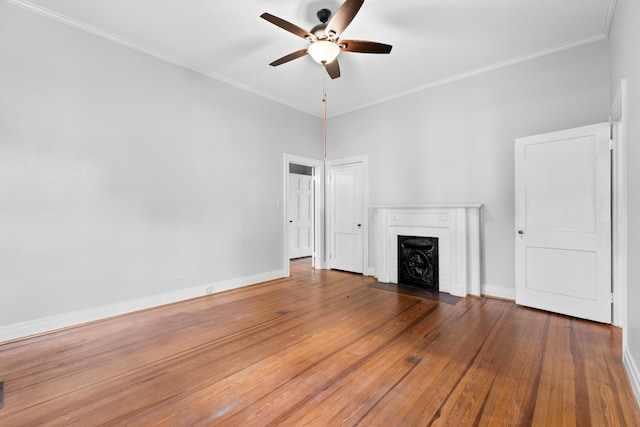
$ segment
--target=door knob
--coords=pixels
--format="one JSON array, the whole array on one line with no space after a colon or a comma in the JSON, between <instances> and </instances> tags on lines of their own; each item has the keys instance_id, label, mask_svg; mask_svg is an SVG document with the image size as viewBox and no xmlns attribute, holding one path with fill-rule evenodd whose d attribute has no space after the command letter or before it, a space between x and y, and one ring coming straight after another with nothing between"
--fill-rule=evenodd
<instances>
[{"instance_id":1,"label":"door knob","mask_svg":"<svg viewBox=\"0 0 640 427\"><path fill-rule=\"evenodd\" d=\"M520 235L523 235L524 233L524 231L523 230L519 230L516 232Z\"/></svg>"},{"instance_id":2,"label":"door knob","mask_svg":"<svg viewBox=\"0 0 640 427\"><path fill-rule=\"evenodd\" d=\"M357 227L360 228L361 228L362 225L361 224L357 224Z\"/></svg>"},{"instance_id":3,"label":"door knob","mask_svg":"<svg viewBox=\"0 0 640 427\"><path fill-rule=\"evenodd\" d=\"M293 223L293 220L289 220L290 223Z\"/></svg>"}]
</instances>

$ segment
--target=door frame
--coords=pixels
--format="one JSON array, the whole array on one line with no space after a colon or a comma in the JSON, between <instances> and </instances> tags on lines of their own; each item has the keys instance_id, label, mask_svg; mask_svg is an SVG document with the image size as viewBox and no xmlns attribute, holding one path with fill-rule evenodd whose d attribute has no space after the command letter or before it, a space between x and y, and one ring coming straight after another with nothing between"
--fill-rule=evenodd
<instances>
[{"instance_id":1,"label":"door frame","mask_svg":"<svg viewBox=\"0 0 640 427\"><path fill-rule=\"evenodd\" d=\"M314 268L319 269L326 268L326 258L323 256L325 252L324 225L324 192L325 174L323 161L285 153L283 157L283 197L282 210L283 238L283 265L284 277L290 277L289 240L288 214L289 204L288 200L289 196L289 164L296 164L313 168L314 204L314 215L313 234L314 246L312 254Z\"/></svg>"},{"instance_id":2,"label":"door frame","mask_svg":"<svg viewBox=\"0 0 640 427\"><path fill-rule=\"evenodd\" d=\"M289 235L290 239L288 243L290 260L303 257L312 257L315 249L315 189L313 184L315 179L313 169L309 168L310 172L306 171L303 173L289 172L289 183L287 201L289 205L287 209L288 217L288 228L289 233L297 229L297 235L296 244L292 244L294 235ZM300 239L304 233L308 238L308 242L301 248L301 243L306 239ZM301 213L308 211L308 216L301 217ZM299 197L304 193L307 197ZM301 166L296 163L295 166Z\"/></svg>"},{"instance_id":3,"label":"door frame","mask_svg":"<svg viewBox=\"0 0 640 427\"><path fill-rule=\"evenodd\" d=\"M612 129L612 209L612 283L614 299L613 310L613 325L622 328L622 334L623 348L628 345L627 314L627 268L628 264L627 245L627 142L626 138L627 130L627 80L623 78L610 108L610 122Z\"/></svg>"},{"instance_id":4,"label":"door frame","mask_svg":"<svg viewBox=\"0 0 640 427\"><path fill-rule=\"evenodd\" d=\"M326 237L326 241L324 257L327 268L330 268L329 255L329 250L331 246L331 226L329 216L332 206L330 206L332 198L330 193L331 187L328 182L330 174L329 172L331 168L355 163L362 163L362 170L363 176L362 189L363 193L362 232L363 240L362 245L363 275L369 275L370 270L369 263L369 169L368 154L355 156L325 161L325 188L327 193L325 200L327 205L325 211Z\"/></svg>"}]
</instances>

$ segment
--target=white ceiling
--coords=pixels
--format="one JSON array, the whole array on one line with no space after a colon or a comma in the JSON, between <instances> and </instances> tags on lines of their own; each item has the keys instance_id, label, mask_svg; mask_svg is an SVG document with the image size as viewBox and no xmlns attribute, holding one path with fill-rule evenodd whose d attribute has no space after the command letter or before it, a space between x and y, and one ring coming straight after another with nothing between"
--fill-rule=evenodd
<instances>
[{"instance_id":1,"label":"white ceiling","mask_svg":"<svg viewBox=\"0 0 640 427\"><path fill-rule=\"evenodd\" d=\"M342 53L339 57L342 77L335 80L326 77L329 116L337 115L468 75L606 38L616 0L366 0L355 19L343 34L344 38L375 41L394 45L390 55L371 55L356 53ZM323 68L307 56L277 67L269 67L270 62L284 55L307 46L307 42L259 18L261 13L268 12L306 29L318 23L316 12L323 7L335 11L342 2L338 0L247 0L239 1L179 0L4 0L9 3L23 7L237 86L314 115L322 117Z\"/></svg>"}]
</instances>

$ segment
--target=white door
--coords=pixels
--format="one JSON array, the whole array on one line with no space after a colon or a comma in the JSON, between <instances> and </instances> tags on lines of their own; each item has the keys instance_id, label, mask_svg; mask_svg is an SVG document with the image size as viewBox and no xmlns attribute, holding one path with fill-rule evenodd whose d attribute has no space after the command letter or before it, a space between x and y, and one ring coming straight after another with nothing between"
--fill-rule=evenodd
<instances>
[{"instance_id":1,"label":"white door","mask_svg":"<svg viewBox=\"0 0 640 427\"><path fill-rule=\"evenodd\" d=\"M346 164L328 165L329 188L328 195L329 209L330 249L329 259L331 268L359 273L363 273L363 242L365 207L364 186L364 167L362 162L355 162Z\"/></svg>"},{"instance_id":2,"label":"white door","mask_svg":"<svg viewBox=\"0 0 640 427\"><path fill-rule=\"evenodd\" d=\"M313 251L313 217L314 213L313 204L314 199L313 188L313 176L290 173L289 178L288 203L289 225L289 259L311 256Z\"/></svg>"},{"instance_id":3,"label":"white door","mask_svg":"<svg viewBox=\"0 0 640 427\"><path fill-rule=\"evenodd\" d=\"M517 139L515 143L516 237L516 303L545 310L606 323L611 323L611 244L609 123Z\"/></svg>"}]
</instances>

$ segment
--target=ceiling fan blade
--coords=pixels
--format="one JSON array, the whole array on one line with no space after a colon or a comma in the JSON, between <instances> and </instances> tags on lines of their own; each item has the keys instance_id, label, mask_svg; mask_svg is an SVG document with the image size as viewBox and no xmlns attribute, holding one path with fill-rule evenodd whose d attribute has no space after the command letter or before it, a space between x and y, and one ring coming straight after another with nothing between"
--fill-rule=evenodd
<instances>
[{"instance_id":1,"label":"ceiling fan blade","mask_svg":"<svg viewBox=\"0 0 640 427\"><path fill-rule=\"evenodd\" d=\"M341 40L339 43L341 50L348 52L368 53L381 54L388 54L392 49L391 45L376 42L357 40Z\"/></svg>"},{"instance_id":2,"label":"ceiling fan blade","mask_svg":"<svg viewBox=\"0 0 640 427\"><path fill-rule=\"evenodd\" d=\"M339 64L337 59L333 59L335 60L330 63L328 63L324 65L329 75L332 79L335 79L340 77L340 69Z\"/></svg>"},{"instance_id":3,"label":"ceiling fan blade","mask_svg":"<svg viewBox=\"0 0 640 427\"><path fill-rule=\"evenodd\" d=\"M301 57L305 55L307 55L308 51L306 48L294 52L284 56L283 57L276 60L269 64L269 65L273 66L277 66L293 60Z\"/></svg>"},{"instance_id":4,"label":"ceiling fan blade","mask_svg":"<svg viewBox=\"0 0 640 427\"><path fill-rule=\"evenodd\" d=\"M268 13L263 13L260 17L285 30L293 34L305 39L309 37L313 38L313 36L307 31L285 20L275 16Z\"/></svg>"},{"instance_id":5,"label":"ceiling fan blade","mask_svg":"<svg viewBox=\"0 0 640 427\"><path fill-rule=\"evenodd\" d=\"M328 23L324 33L330 36L339 36L344 31L354 18L363 4L364 0L346 0L335 13Z\"/></svg>"}]
</instances>

